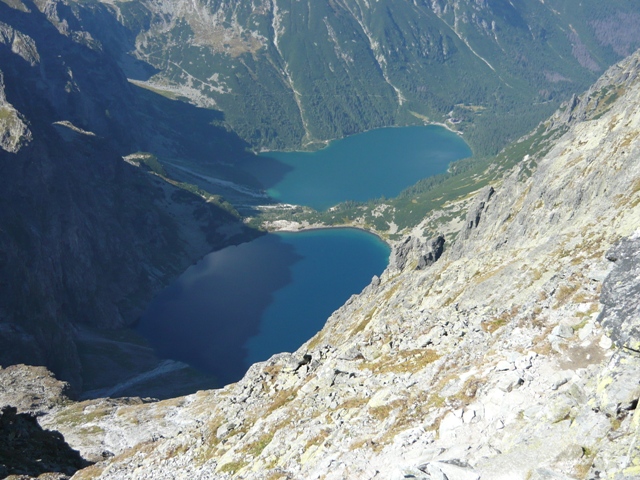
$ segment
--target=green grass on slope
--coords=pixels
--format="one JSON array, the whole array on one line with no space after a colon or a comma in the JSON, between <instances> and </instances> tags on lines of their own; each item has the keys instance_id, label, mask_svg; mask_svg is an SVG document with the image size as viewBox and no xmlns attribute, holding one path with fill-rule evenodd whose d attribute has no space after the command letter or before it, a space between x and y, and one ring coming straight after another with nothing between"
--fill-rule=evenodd
<instances>
[{"instance_id":1,"label":"green grass on slope","mask_svg":"<svg viewBox=\"0 0 640 480\"><path fill-rule=\"evenodd\" d=\"M499 181L506 172L517 164L521 165L520 173L524 178L532 173L538 160L548 152L553 140L563 133L564 128L549 130L547 124L541 124L532 133L503 149L497 156L478 159L470 158L453 163L447 173L427 178L408 188L392 199L380 198L365 203L353 202L344 202L324 212L319 212L306 207L282 210L270 210L253 219L252 223L257 226L266 220L284 219L299 222L306 221L336 226L341 225L357 224L375 231L383 236L398 238L403 232L412 228L421 223L429 213L440 211L441 215L427 225L427 236L435 235L441 225L457 217L463 218L467 210L451 208L452 203L466 198L485 186ZM389 233L391 224L396 224L397 233Z\"/></svg>"},{"instance_id":2,"label":"green grass on slope","mask_svg":"<svg viewBox=\"0 0 640 480\"><path fill-rule=\"evenodd\" d=\"M225 116L223 122L254 147L284 150L319 146L322 140L332 139L382 126L417 123L416 115L439 123L453 115L477 157L492 156L509 143L532 129L573 93L587 88L606 67L640 45L640 33L632 19L640 17L640 3L627 0L601 0L529 2L489 2L457 1L457 6L438 15L429 3L404 0L380 0L363 9L357 1L301 0L279 10L280 26L276 40L271 11L254 11L249 2L240 2L232 10L218 4L220 17L206 28L201 13L187 8L174 18L154 11L150 3L146 13L129 4L122 4L122 21L145 40L137 43L138 55L157 69L158 79L191 88L212 99ZM482 111L461 110L458 105L481 106Z\"/></svg>"}]
</instances>

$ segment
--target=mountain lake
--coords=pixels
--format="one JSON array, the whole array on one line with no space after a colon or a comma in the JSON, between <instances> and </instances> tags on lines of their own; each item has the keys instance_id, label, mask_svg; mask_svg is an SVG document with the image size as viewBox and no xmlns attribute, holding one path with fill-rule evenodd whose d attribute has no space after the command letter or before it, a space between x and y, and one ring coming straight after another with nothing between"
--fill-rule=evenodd
<instances>
[{"instance_id":1,"label":"mountain lake","mask_svg":"<svg viewBox=\"0 0 640 480\"><path fill-rule=\"evenodd\" d=\"M374 235L357 229L335 228L300 232L267 234L250 242L211 253L189 269L153 301L139 322L137 329L147 339L161 357L183 361L204 372L214 376L217 384L223 385L239 380L251 364L265 360L275 353L295 350L322 328L327 318L353 294L358 293L387 267L390 247ZM444 172L450 162L470 155L470 149L459 136L441 127L428 126L379 129L332 142L328 147L317 152L270 153L253 160L249 170L262 180L267 191L281 201L325 208L343 200L366 200L384 195L392 196L424 177Z\"/></svg>"},{"instance_id":2,"label":"mountain lake","mask_svg":"<svg viewBox=\"0 0 640 480\"><path fill-rule=\"evenodd\" d=\"M332 142L326 148L313 152L268 152L249 159L244 166L247 171L257 177L271 197L283 203L306 205L318 210L324 210L340 202L349 200L364 201L383 196L388 198L397 196L402 190L414 184L421 179L445 172L450 162L470 156L471 152L468 146L457 134L442 127L431 126L392 127L373 130Z\"/></svg>"}]
</instances>

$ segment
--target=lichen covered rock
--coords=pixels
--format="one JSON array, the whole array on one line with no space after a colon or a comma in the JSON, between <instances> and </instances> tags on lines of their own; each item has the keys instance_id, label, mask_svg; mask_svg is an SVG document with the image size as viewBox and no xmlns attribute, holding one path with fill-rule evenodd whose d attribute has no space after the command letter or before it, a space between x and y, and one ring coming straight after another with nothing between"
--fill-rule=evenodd
<instances>
[{"instance_id":1,"label":"lichen covered rock","mask_svg":"<svg viewBox=\"0 0 640 480\"><path fill-rule=\"evenodd\" d=\"M607 252L606 258L614 264L612 271L604 281L601 298L604 308L598 319L616 345L623 348L627 348L640 354L640 230L632 236L622 240Z\"/></svg>"}]
</instances>

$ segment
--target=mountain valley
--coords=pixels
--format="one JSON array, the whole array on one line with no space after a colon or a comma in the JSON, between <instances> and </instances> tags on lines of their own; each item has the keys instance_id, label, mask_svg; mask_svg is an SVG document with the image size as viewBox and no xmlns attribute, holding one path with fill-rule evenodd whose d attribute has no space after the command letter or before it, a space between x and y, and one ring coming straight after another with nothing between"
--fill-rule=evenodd
<instances>
[{"instance_id":1,"label":"mountain valley","mask_svg":"<svg viewBox=\"0 0 640 480\"><path fill-rule=\"evenodd\" d=\"M5 180L0 198L0 407L0 434L34 437L21 462L0 450L0 477L59 472L59 478L331 478L509 479L631 479L640 477L638 278L640 239L640 86L640 6L626 0L597 1L343 0L255 0L243 2L4 0L0 4L0 177ZM323 329L293 353L281 353L251 367L242 380L222 388L184 364L161 359L131 328L156 294L205 254L282 228L349 225L373 231L393 246L388 269L331 315ZM435 122L461 134L474 156L451 164L447 173L420 181L394 198L342 203L324 211L279 204L240 163L261 150L317 149L334 139L384 126L420 125ZM40 448L59 449L58 461Z\"/></svg>"}]
</instances>

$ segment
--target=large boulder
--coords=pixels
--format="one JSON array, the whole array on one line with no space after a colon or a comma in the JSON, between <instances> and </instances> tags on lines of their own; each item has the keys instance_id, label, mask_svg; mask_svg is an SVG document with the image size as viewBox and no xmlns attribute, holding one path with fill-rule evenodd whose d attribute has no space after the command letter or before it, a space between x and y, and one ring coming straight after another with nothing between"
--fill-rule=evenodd
<instances>
[{"instance_id":1,"label":"large boulder","mask_svg":"<svg viewBox=\"0 0 640 480\"><path fill-rule=\"evenodd\" d=\"M606 258L614 263L614 267L603 283L602 293L600 300L604 307L598 319L616 346L640 352L640 230L630 237L622 240L607 252Z\"/></svg>"}]
</instances>

